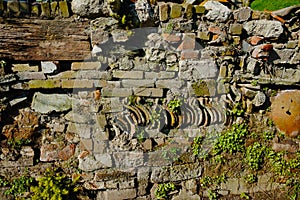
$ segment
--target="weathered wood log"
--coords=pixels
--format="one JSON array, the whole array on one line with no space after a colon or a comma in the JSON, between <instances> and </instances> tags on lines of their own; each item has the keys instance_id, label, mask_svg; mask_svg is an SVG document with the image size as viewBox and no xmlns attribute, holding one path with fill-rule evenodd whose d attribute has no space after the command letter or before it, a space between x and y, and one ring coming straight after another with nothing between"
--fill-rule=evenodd
<instances>
[{"instance_id":1,"label":"weathered wood log","mask_svg":"<svg viewBox=\"0 0 300 200\"><path fill-rule=\"evenodd\" d=\"M10 59L18 61L39 60L83 60L89 57L91 50L89 37L84 31L89 28L89 22L75 22L70 20L49 20L27 19L8 19L0 18L0 59Z\"/></svg>"}]
</instances>

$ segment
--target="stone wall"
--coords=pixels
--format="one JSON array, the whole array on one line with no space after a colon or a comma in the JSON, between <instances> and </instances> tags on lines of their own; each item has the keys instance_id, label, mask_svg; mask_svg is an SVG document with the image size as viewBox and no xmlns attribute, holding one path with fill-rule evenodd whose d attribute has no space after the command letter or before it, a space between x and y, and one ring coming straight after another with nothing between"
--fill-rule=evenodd
<instances>
[{"instance_id":1,"label":"stone wall","mask_svg":"<svg viewBox=\"0 0 300 200\"><path fill-rule=\"evenodd\" d=\"M121 22L111 17L102 17L90 20L35 20L29 27L35 24L42 27L34 41L27 43L23 36L31 40L36 31L29 32L27 37L20 20L3 19L2 28L13 27L0 33L3 48L0 52L1 63L0 74L0 124L2 135L0 161L1 165L0 174L8 177L28 169L37 177L41 170L54 164L72 175L78 168L81 172L81 183L87 190L96 191L96 199L155 199L153 192L159 183L176 182L182 188L173 194L173 199L201 199L197 191L200 186L198 181L206 167L192 154L190 147L194 137L206 134L213 130L220 131L239 119L228 115L226 111L240 103L249 115L267 117L266 110L272 102L270 96L272 90L280 90L299 89L300 79L300 51L299 15L287 15L277 20L273 13L254 11L247 7L231 10L232 6L210 1L203 5L180 4L159 2L157 6L149 4L145 1L137 1L136 8L141 24L147 24L142 19L159 20L154 27L146 27L126 30L119 27ZM225 195L236 195L245 192L258 192L277 189L281 184L270 185L262 180L270 174L265 174L259 180L258 186L247 188L239 178L232 178L227 185L221 185ZM12 149L6 142L13 139L31 141L28 145L24 145L18 150ZM15 41L10 45L7 36L12 37ZM70 10L67 14L60 10L63 17L69 17ZM7 3L7 7L10 13L13 9ZM63 6L67 2L61 1L58 6ZM20 41L21 46L15 46Z\"/></svg>"}]
</instances>

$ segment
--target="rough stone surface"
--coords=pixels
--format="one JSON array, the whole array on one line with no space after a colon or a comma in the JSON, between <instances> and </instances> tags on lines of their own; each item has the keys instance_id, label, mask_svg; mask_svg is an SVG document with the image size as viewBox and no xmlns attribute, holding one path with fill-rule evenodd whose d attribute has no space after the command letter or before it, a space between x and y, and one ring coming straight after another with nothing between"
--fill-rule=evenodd
<instances>
[{"instance_id":1,"label":"rough stone surface","mask_svg":"<svg viewBox=\"0 0 300 200\"><path fill-rule=\"evenodd\" d=\"M104 1L100 0L73 0L71 3L72 11L76 14L83 17L95 18L96 17L103 16L104 14L108 14L108 11L106 7L105 6Z\"/></svg>"},{"instance_id":2,"label":"rough stone surface","mask_svg":"<svg viewBox=\"0 0 300 200\"><path fill-rule=\"evenodd\" d=\"M72 107L72 101L70 97L68 95L64 94L45 94L38 92L34 95L32 102L32 109L33 109L37 112L44 114L47 114L53 112L53 111L58 112L62 112L70 110Z\"/></svg>"},{"instance_id":3,"label":"rough stone surface","mask_svg":"<svg viewBox=\"0 0 300 200\"><path fill-rule=\"evenodd\" d=\"M218 21L223 22L227 20L231 14L233 12L230 9L219 2L215 1L209 1L204 4L205 9L209 11L208 12L205 16L210 20L213 21Z\"/></svg>"},{"instance_id":4,"label":"rough stone surface","mask_svg":"<svg viewBox=\"0 0 300 200\"><path fill-rule=\"evenodd\" d=\"M283 32L284 31L282 26L280 22L279 21L261 20L254 20L256 21L251 21L244 24L244 29L246 30L249 35L253 35L262 36L268 38L278 38Z\"/></svg>"}]
</instances>

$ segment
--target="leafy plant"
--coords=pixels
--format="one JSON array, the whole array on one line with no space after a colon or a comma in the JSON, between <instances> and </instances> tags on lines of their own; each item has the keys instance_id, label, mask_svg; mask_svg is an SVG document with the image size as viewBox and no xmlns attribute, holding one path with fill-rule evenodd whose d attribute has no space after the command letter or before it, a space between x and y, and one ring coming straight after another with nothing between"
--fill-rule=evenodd
<instances>
[{"instance_id":1,"label":"leafy plant","mask_svg":"<svg viewBox=\"0 0 300 200\"><path fill-rule=\"evenodd\" d=\"M201 146L204 139L204 137L202 136L197 136L199 137L195 137L192 144L191 148L194 155L197 156L199 155Z\"/></svg>"},{"instance_id":2,"label":"leafy plant","mask_svg":"<svg viewBox=\"0 0 300 200\"><path fill-rule=\"evenodd\" d=\"M246 160L249 166L252 170L258 170L260 169L264 162L264 157L265 147L259 143L257 142L256 142L251 146L247 147L246 156Z\"/></svg>"},{"instance_id":3,"label":"leafy plant","mask_svg":"<svg viewBox=\"0 0 300 200\"><path fill-rule=\"evenodd\" d=\"M219 196L219 195L216 191L212 190L208 190L208 196L209 200L217 200Z\"/></svg>"},{"instance_id":4,"label":"leafy plant","mask_svg":"<svg viewBox=\"0 0 300 200\"><path fill-rule=\"evenodd\" d=\"M77 183L78 179L72 180L65 174L64 173L57 170L57 169L53 170L47 169L43 177L37 179L39 185L35 186L31 186L31 190L33 194L31 199L34 200L55 200L72 199L73 195L74 197L79 190L79 189L76 185L76 181Z\"/></svg>"},{"instance_id":5,"label":"leafy plant","mask_svg":"<svg viewBox=\"0 0 300 200\"><path fill-rule=\"evenodd\" d=\"M244 175L244 179L248 184L252 184L256 182L257 182L257 176L253 174L249 174L245 176Z\"/></svg>"},{"instance_id":6,"label":"leafy plant","mask_svg":"<svg viewBox=\"0 0 300 200\"><path fill-rule=\"evenodd\" d=\"M218 186L222 183L225 183L227 178L225 174L223 174L219 176L210 177L212 176L204 176L204 177L200 179L200 183L201 187L206 188L207 188L214 185L214 186Z\"/></svg>"},{"instance_id":7,"label":"leafy plant","mask_svg":"<svg viewBox=\"0 0 300 200\"><path fill-rule=\"evenodd\" d=\"M216 143L213 148L213 155L216 155L223 152L229 153L231 154L237 152L243 152L245 148L245 139L246 137L249 133L245 124L233 124L231 128L221 135L217 142Z\"/></svg>"},{"instance_id":8,"label":"leafy plant","mask_svg":"<svg viewBox=\"0 0 300 200\"><path fill-rule=\"evenodd\" d=\"M29 139L10 139L7 141L7 145L12 148L15 149L19 150L20 148L21 150L22 146L27 145L31 143L31 140Z\"/></svg>"},{"instance_id":9,"label":"leafy plant","mask_svg":"<svg viewBox=\"0 0 300 200\"><path fill-rule=\"evenodd\" d=\"M4 187L8 185L10 183L2 177L0 177L0 187Z\"/></svg>"},{"instance_id":10,"label":"leafy plant","mask_svg":"<svg viewBox=\"0 0 300 200\"><path fill-rule=\"evenodd\" d=\"M247 193L243 192L240 194L240 198L248 200L250 200L250 197Z\"/></svg>"},{"instance_id":11,"label":"leafy plant","mask_svg":"<svg viewBox=\"0 0 300 200\"><path fill-rule=\"evenodd\" d=\"M172 112L176 113L180 113L180 107L182 104L181 100L176 98L174 99L169 101L167 105L167 106Z\"/></svg>"},{"instance_id":12,"label":"leafy plant","mask_svg":"<svg viewBox=\"0 0 300 200\"><path fill-rule=\"evenodd\" d=\"M229 115L239 117L244 116L245 112L245 111L242 107L241 103L237 103L232 107L233 108L226 113Z\"/></svg>"},{"instance_id":13,"label":"leafy plant","mask_svg":"<svg viewBox=\"0 0 300 200\"><path fill-rule=\"evenodd\" d=\"M176 190L176 187L174 183L170 182L169 183L165 183L159 184L157 188L155 189L154 193L157 199L164 199L168 198L169 193L172 191Z\"/></svg>"},{"instance_id":14,"label":"leafy plant","mask_svg":"<svg viewBox=\"0 0 300 200\"><path fill-rule=\"evenodd\" d=\"M34 178L26 176L21 176L21 177L14 179L13 179L11 184L9 184L9 189L8 189L4 192L6 196L7 195L11 195L15 197L21 196L22 195L26 192L29 192L30 188L30 185L33 183L34 179Z\"/></svg>"}]
</instances>

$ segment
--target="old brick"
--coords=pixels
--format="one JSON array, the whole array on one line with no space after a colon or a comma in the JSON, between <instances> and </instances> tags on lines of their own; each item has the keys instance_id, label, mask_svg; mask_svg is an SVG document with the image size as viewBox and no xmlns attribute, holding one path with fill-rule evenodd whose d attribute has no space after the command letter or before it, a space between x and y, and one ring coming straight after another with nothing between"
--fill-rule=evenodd
<instances>
[{"instance_id":1,"label":"old brick","mask_svg":"<svg viewBox=\"0 0 300 200\"><path fill-rule=\"evenodd\" d=\"M159 17L161 22L162 20L162 22L167 20L168 18L168 4L164 3L160 3L159 6Z\"/></svg>"},{"instance_id":2,"label":"old brick","mask_svg":"<svg viewBox=\"0 0 300 200\"><path fill-rule=\"evenodd\" d=\"M199 58L199 51L195 50L185 50L181 52L181 56L180 58L181 60L190 59L195 59Z\"/></svg>"},{"instance_id":3,"label":"old brick","mask_svg":"<svg viewBox=\"0 0 300 200\"><path fill-rule=\"evenodd\" d=\"M62 88L93 88L94 84L95 83L91 80L83 79L77 79L75 80L62 80L61 83Z\"/></svg>"},{"instance_id":4,"label":"old brick","mask_svg":"<svg viewBox=\"0 0 300 200\"><path fill-rule=\"evenodd\" d=\"M185 10L185 16L187 19L191 19L193 15L193 5L191 4L186 4L188 3L184 4L183 5L183 6Z\"/></svg>"},{"instance_id":5,"label":"old brick","mask_svg":"<svg viewBox=\"0 0 300 200\"><path fill-rule=\"evenodd\" d=\"M205 12L205 7L204 6L196 5L194 6L195 10L195 13L198 14L204 14Z\"/></svg>"},{"instance_id":6,"label":"old brick","mask_svg":"<svg viewBox=\"0 0 300 200\"><path fill-rule=\"evenodd\" d=\"M181 39L181 34L179 33L180 34L176 33L178 34L163 33L160 35L164 38L163 39L169 42L179 42Z\"/></svg>"},{"instance_id":7,"label":"old brick","mask_svg":"<svg viewBox=\"0 0 300 200\"><path fill-rule=\"evenodd\" d=\"M43 88L47 89L54 88L59 88L60 86L60 81L58 80L30 80L28 83L28 87L31 89Z\"/></svg>"},{"instance_id":8,"label":"old brick","mask_svg":"<svg viewBox=\"0 0 300 200\"><path fill-rule=\"evenodd\" d=\"M111 89L109 88L102 88L101 93L103 97L127 97L131 95L132 95L132 91L131 89L123 88L115 88Z\"/></svg>"},{"instance_id":9,"label":"old brick","mask_svg":"<svg viewBox=\"0 0 300 200\"><path fill-rule=\"evenodd\" d=\"M69 159L74 155L76 146L75 144L72 144L68 145L65 147L60 151L59 150L58 157L60 160L64 160L65 161Z\"/></svg>"},{"instance_id":10,"label":"old brick","mask_svg":"<svg viewBox=\"0 0 300 200\"><path fill-rule=\"evenodd\" d=\"M115 152L113 155L115 162L116 167L121 169L125 169L134 168L141 166L144 164L144 153L142 152Z\"/></svg>"},{"instance_id":11,"label":"old brick","mask_svg":"<svg viewBox=\"0 0 300 200\"><path fill-rule=\"evenodd\" d=\"M230 27L230 33L234 35L241 35L242 33L243 25L241 24L231 24Z\"/></svg>"},{"instance_id":12,"label":"old brick","mask_svg":"<svg viewBox=\"0 0 300 200\"><path fill-rule=\"evenodd\" d=\"M100 191L97 196L97 200L116 200L131 199L135 198L137 194L136 193L136 189L124 189L122 190L112 190Z\"/></svg>"},{"instance_id":13,"label":"old brick","mask_svg":"<svg viewBox=\"0 0 300 200\"><path fill-rule=\"evenodd\" d=\"M202 40L210 40L210 36L211 37L209 32L208 31L206 32L199 31L197 35L198 38Z\"/></svg>"},{"instance_id":14,"label":"old brick","mask_svg":"<svg viewBox=\"0 0 300 200\"><path fill-rule=\"evenodd\" d=\"M156 82L156 87L161 88L173 88L180 89L184 84L184 82L179 80L159 80L157 81Z\"/></svg>"},{"instance_id":15,"label":"old brick","mask_svg":"<svg viewBox=\"0 0 300 200\"><path fill-rule=\"evenodd\" d=\"M134 88L139 87L137 88L144 87L142 88L149 87L154 87L154 80L150 80L144 79L146 80L141 80L125 79L127 80L122 80L121 83L122 87L130 88Z\"/></svg>"},{"instance_id":16,"label":"old brick","mask_svg":"<svg viewBox=\"0 0 300 200\"><path fill-rule=\"evenodd\" d=\"M82 71L78 71L77 76L77 78L84 79L97 79L110 80L111 78L111 74L108 72L96 70L80 70Z\"/></svg>"},{"instance_id":17,"label":"old brick","mask_svg":"<svg viewBox=\"0 0 300 200\"><path fill-rule=\"evenodd\" d=\"M113 81L99 80L95 80L94 83L94 87L101 88L105 87L108 88L120 88L121 84L121 82L119 81Z\"/></svg>"},{"instance_id":18,"label":"old brick","mask_svg":"<svg viewBox=\"0 0 300 200\"><path fill-rule=\"evenodd\" d=\"M91 126L86 124L69 123L67 127L67 132L78 134L80 138L85 138L87 139L91 137L91 131L92 133Z\"/></svg>"},{"instance_id":19,"label":"old brick","mask_svg":"<svg viewBox=\"0 0 300 200\"><path fill-rule=\"evenodd\" d=\"M59 3L60 13L62 17L67 18L70 16L70 10L69 12L68 2L66 1L60 1Z\"/></svg>"},{"instance_id":20,"label":"old brick","mask_svg":"<svg viewBox=\"0 0 300 200\"><path fill-rule=\"evenodd\" d=\"M145 79L171 79L175 78L176 73L174 72L167 72L164 71L160 72L145 72Z\"/></svg>"},{"instance_id":21,"label":"old brick","mask_svg":"<svg viewBox=\"0 0 300 200\"><path fill-rule=\"evenodd\" d=\"M144 75L144 72L142 71L113 71L113 76L114 78L135 79L142 79Z\"/></svg>"},{"instance_id":22,"label":"old brick","mask_svg":"<svg viewBox=\"0 0 300 200\"><path fill-rule=\"evenodd\" d=\"M171 9L170 10L170 17L173 18L177 18L181 17L182 13L181 14L182 8L183 7L179 4L174 3L170 5Z\"/></svg>"},{"instance_id":23,"label":"old brick","mask_svg":"<svg viewBox=\"0 0 300 200\"><path fill-rule=\"evenodd\" d=\"M46 79L46 75L45 77L44 73L40 72L18 72L17 75L19 78L19 80L42 80Z\"/></svg>"},{"instance_id":24,"label":"old brick","mask_svg":"<svg viewBox=\"0 0 300 200\"><path fill-rule=\"evenodd\" d=\"M187 33L183 34L183 36L182 42L179 46L177 50L181 51L182 50L193 50L195 47L195 34L193 33Z\"/></svg>"},{"instance_id":25,"label":"old brick","mask_svg":"<svg viewBox=\"0 0 300 200\"><path fill-rule=\"evenodd\" d=\"M55 79L75 79L77 77L77 73L79 72L76 71L66 71L62 72L56 75L50 76L48 76L48 78Z\"/></svg>"},{"instance_id":26,"label":"old brick","mask_svg":"<svg viewBox=\"0 0 300 200\"><path fill-rule=\"evenodd\" d=\"M39 71L39 67L37 66L31 66L28 64L13 64L12 71L15 72L26 72L24 71L33 72L37 72Z\"/></svg>"},{"instance_id":27,"label":"old brick","mask_svg":"<svg viewBox=\"0 0 300 200\"><path fill-rule=\"evenodd\" d=\"M77 70L97 70L101 68L101 63L99 62L73 62L71 66L71 69L76 71Z\"/></svg>"},{"instance_id":28,"label":"old brick","mask_svg":"<svg viewBox=\"0 0 300 200\"><path fill-rule=\"evenodd\" d=\"M163 97L163 89L159 88L136 88L135 90L134 88L133 94L137 96L153 97Z\"/></svg>"}]
</instances>

